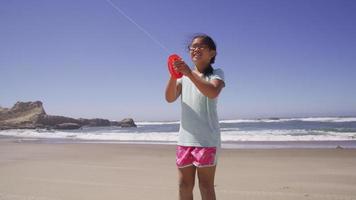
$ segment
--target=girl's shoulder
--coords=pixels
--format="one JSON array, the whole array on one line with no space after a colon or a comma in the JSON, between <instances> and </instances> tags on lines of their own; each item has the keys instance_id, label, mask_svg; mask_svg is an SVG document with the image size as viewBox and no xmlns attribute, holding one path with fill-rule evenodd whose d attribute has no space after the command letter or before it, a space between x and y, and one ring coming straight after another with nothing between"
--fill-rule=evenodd
<instances>
[{"instance_id":1,"label":"girl's shoulder","mask_svg":"<svg viewBox=\"0 0 356 200\"><path fill-rule=\"evenodd\" d=\"M223 71L223 69L218 67L214 67L214 71L213 69L214 73L216 71Z\"/></svg>"},{"instance_id":2,"label":"girl's shoulder","mask_svg":"<svg viewBox=\"0 0 356 200\"><path fill-rule=\"evenodd\" d=\"M209 75L209 78L210 80L215 79L219 79L224 81L225 77L224 75L224 71L220 68L214 68L213 73Z\"/></svg>"}]
</instances>

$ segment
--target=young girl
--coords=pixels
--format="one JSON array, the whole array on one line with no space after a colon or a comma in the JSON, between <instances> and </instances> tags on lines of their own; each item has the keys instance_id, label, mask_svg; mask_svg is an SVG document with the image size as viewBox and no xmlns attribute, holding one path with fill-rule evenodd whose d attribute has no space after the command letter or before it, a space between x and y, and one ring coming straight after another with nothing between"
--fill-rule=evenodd
<instances>
[{"instance_id":1,"label":"young girl","mask_svg":"<svg viewBox=\"0 0 356 200\"><path fill-rule=\"evenodd\" d=\"M221 145L219 123L217 113L217 99L222 89L225 85L224 80L224 75L222 69L213 69L211 65L214 63L217 52L215 43L212 38L206 35L198 35L193 38L189 47L190 56L195 66L193 70L182 60L174 62L174 66L175 70L182 73L183 77L177 80L171 76L169 80L165 93L167 102L174 102L181 94L181 109L182 109L178 143L176 151L176 164L178 168L179 176L179 200L193 199L193 191L195 180L195 175L197 172L199 183L200 192L203 200L215 200L214 179L217 161L217 152Z\"/></svg>"}]
</instances>

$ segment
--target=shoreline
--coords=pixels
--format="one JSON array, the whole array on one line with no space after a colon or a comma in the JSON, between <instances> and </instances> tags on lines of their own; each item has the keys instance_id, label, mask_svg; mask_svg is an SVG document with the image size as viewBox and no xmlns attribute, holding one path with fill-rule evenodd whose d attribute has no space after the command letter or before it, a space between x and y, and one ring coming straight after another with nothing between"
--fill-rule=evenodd
<instances>
[{"instance_id":1,"label":"shoreline","mask_svg":"<svg viewBox=\"0 0 356 200\"><path fill-rule=\"evenodd\" d=\"M222 142L222 149L331 149L335 148L350 149L356 149L356 140L327 140L325 141L236 141ZM6 136L0 135L0 140L6 140L16 142L37 143L60 144L77 144L81 143L92 144L130 144L134 145L136 144L143 145L176 145L176 142L154 141L146 141L130 140L126 141L112 140L90 140L70 138L44 138L26 137Z\"/></svg>"}]
</instances>

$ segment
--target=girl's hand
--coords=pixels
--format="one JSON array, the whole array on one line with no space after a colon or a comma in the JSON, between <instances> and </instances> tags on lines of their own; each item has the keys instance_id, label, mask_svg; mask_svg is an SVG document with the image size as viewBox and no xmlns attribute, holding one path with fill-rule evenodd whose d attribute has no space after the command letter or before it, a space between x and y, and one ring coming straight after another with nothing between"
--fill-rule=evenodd
<instances>
[{"instance_id":1,"label":"girl's hand","mask_svg":"<svg viewBox=\"0 0 356 200\"><path fill-rule=\"evenodd\" d=\"M178 72L179 72L186 76L190 75L192 72L189 66L182 60L177 60L179 61L176 61L173 63L174 69L175 70Z\"/></svg>"}]
</instances>

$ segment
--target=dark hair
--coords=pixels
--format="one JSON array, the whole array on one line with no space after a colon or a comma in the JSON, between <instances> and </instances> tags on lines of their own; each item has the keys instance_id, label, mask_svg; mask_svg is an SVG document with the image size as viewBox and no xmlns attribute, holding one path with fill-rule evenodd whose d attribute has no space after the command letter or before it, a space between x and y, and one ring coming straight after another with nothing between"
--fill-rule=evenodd
<instances>
[{"instance_id":1,"label":"dark hair","mask_svg":"<svg viewBox=\"0 0 356 200\"><path fill-rule=\"evenodd\" d=\"M216 52L216 45L213 39L209 36L205 34L197 34L193 36L190 43L191 44L195 39L200 38L202 39L203 44L207 45L210 50L215 50ZM212 74L214 69L213 68L211 65L212 64L215 62L215 57L217 56L211 57L210 64L203 73L205 77L209 75Z\"/></svg>"}]
</instances>

